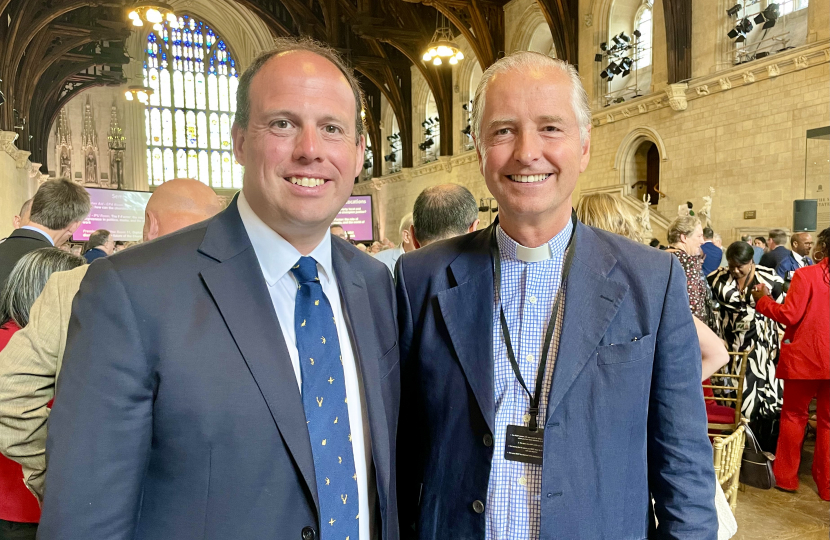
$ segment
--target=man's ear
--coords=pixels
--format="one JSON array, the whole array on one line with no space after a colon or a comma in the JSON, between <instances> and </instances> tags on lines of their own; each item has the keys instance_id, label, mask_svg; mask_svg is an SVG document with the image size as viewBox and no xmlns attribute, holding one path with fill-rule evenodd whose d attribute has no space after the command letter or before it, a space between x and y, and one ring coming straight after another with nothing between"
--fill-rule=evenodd
<instances>
[{"instance_id":1,"label":"man's ear","mask_svg":"<svg viewBox=\"0 0 830 540\"><path fill-rule=\"evenodd\" d=\"M468 230L468 232L474 232L477 230L480 223L480 219L476 219L471 225Z\"/></svg>"},{"instance_id":2,"label":"man's ear","mask_svg":"<svg viewBox=\"0 0 830 540\"><path fill-rule=\"evenodd\" d=\"M413 246L414 244L415 249L419 249L421 246L417 239L417 237L415 233L414 225L411 225L409 230L412 240Z\"/></svg>"},{"instance_id":3,"label":"man's ear","mask_svg":"<svg viewBox=\"0 0 830 540\"><path fill-rule=\"evenodd\" d=\"M358 178L363 168L365 152L366 144L366 137L363 135L361 135L359 144L357 145L356 152L356 157L354 178Z\"/></svg>"},{"instance_id":4,"label":"man's ear","mask_svg":"<svg viewBox=\"0 0 830 540\"><path fill-rule=\"evenodd\" d=\"M159 237L159 222L157 217L152 211L146 211L146 219L149 223L149 227L147 237L147 241L153 240Z\"/></svg>"},{"instance_id":5,"label":"man's ear","mask_svg":"<svg viewBox=\"0 0 830 540\"><path fill-rule=\"evenodd\" d=\"M580 163L580 174L586 170L590 160L590 155L591 133L592 126L590 123L586 128L585 141L581 145L581 149L582 153Z\"/></svg>"},{"instance_id":6,"label":"man's ear","mask_svg":"<svg viewBox=\"0 0 830 540\"><path fill-rule=\"evenodd\" d=\"M237 162L244 167L245 165L245 148L246 130L234 122L231 133L233 142L233 151Z\"/></svg>"}]
</instances>

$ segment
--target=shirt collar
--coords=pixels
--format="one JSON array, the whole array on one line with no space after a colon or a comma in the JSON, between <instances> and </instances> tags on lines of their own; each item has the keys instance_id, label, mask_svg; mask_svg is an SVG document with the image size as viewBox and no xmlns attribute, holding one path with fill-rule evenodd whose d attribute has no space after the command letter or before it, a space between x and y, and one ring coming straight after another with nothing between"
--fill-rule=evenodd
<instances>
[{"instance_id":1,"label":"shirt collar","mask_svg":"<svg viewBox=\"0 0 830 540\"><path fill-rule=\"evenodd\" d=\"M51 244L54 247L55 243L53 239L46 233L40 229L37 228L32 226L26 225L19 228L23 229L37 232L44 236Z\"/></svg>"},{"instance_id":2,"label":"shirt collar","mask_svg":"<svg viewBox=\"0 0 830 540\"><path fill-rule=\"evenodd\" d=\"M569 219L565 228L552 238L546 243L550 256L543 260L563 258L566 249L570 240L573 227L573 221ZM530 249L520 245L507 234L499 225L497 228L497 237L501 259L525 262L516 255L521 247L525 250Z\"/></svg>"},{"instance_id":3,"label":"shirt collar","mask_svg":"<svg viewBox=\"0 0 830 540\"><path fill-rule=\"evenodd\" d=\"M278 282L297 262L303 255L284 238L261 220L246 201L244 193L240 192L237 202L240 217L259 261L266 283L271 286ZM321 281L333 279L333 272L331 250L331 235L326 233L317 246L308 256L315 258L319 269L322 269Z\"/></svg>"},{"instance_id":4,"label":"shirt collar","mask_svg":"<svg viewBox=\"0 0 830 540\"><path fill-rule=\"evenodd\" d=\"M798 266L803 266L805 261L804 262L804 257L794 251L792 251L792 255L797 263L800 265Z\"/></svg>"}]
</instances>

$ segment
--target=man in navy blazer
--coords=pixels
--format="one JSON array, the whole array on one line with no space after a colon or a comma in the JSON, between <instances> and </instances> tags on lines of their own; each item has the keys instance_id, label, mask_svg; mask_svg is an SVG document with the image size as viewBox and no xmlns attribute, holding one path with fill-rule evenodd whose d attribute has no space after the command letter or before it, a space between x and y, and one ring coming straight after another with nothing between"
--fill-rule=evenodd
<instances>
[{"instance_id":1,"label":"man in navy blazer","mask_svg":"<svg viewBox=\"0 0 830 540\"><path fill-rule=\"evenodd\" d=\"M398 540L394 454L400 384L393 280L385 266L329 233L329 225L348 197L362 165L365 142L360 116L362 96L355 78L333 51L313 42L280 39L273 50L259 56L240 78L237 113L233 131L235 156L245 166L244 187L226 210L209 220L92 264L74 303L63 366L49 423L46 489L39 538L115 540L278 539ZM343 410L331 423L317 413L321 410ZM323 315L299 320L300 308ZM300 354L317 346L317 360ZM319 394L307 391L311 384L321 383ZM337 456L325 453L331 448L346 448ZM310 434L332 433L327 442Z\"/></svg>"},{"instance_id":2,"label":"man in navy blazer","mask_svg":"<svg viewBox=\"0 0 830 540\"><path fill-rule=\"evenodd\" d=\"M787 256L781 260L775 270L779 276L786 281L790 281L792 277L792 272L800 268L814 264L809 255L812 250L813 240L809 232L799 232L792 235L791 240L791 245L792 249Z\"/></svg>"},{"instance_id":3,"label":"man in navy blazer","mask_svg":"<svg viewBox=\"0 0 830 540\"><path fill-rule=\"evenodd\" d=\"M398 259L397 276L402 381L401 418L398 428L398 481L402 536L421 539L568 539L717 538L714 474L700 379L700 352L688 303L684 272L675 258L613 234L590 228L573 219L570 198L579 174L588 166L590 145L590 108L574 67L537 53L519 52L498 61L485 72L474 98L473 129L482 173L499 206L499 220L487 229L428 246ZM547 340L552 342L538 393L534 388ZM528 394L541 396L535 408ZM564 301L558 310L556 296L564 293ZM528 392L515 374L519 370Z\"/></svg>"},{"instance_id":4,"label":"man in navy blazer","mask_svg":"<svg viewBox=\"0 0 830 540\"><path fill-rule=\"evenodd\" d=\"M783 260L790 256L790 250L786 248L787 236L786 230L778 229L774 229L769 232L769 237L767 240L768 251L762 256L758 264L766 267L775 270Z\"/></svg>"}]
</instances>

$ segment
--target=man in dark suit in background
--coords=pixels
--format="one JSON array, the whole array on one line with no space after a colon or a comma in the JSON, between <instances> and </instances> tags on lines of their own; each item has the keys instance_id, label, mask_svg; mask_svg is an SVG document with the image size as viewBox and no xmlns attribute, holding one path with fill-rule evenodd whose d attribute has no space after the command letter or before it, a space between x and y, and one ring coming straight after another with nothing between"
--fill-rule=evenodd
<instances>
[{"instance_id":1,"label":"man in dark suit in background","mask_svg":"<svg viewBox=\"0 0 830 540\"><path fill-rule=\"evenodd\" d=\"M45 247L59 247L67 241L86 217L90 209L89 195L83 187L68 180L51 180L42 184L32 200L29 222L13 231L9 237L0 244L0 286L5 281L17 261L28 252Z\"/></svg>"},{"instance_id":2,"label":"man in dark suit in background","mask_svg":"<svg viewBox=\"0 0 830 540\"><path fill-rule=\"evenodd\" d=\"M792 275L797 269L814 264L813 260L809 256L813 246L813 238L809 232L799 232L793 234L791 238L791 245L792 249L789 253L787 257L783 258L776 268L776 273L783 279L788 282L792 280Z\"/></svg>"},{"instance_id":3,"label":"man in dark suit in background","mask_svg":"<svg viewBox=\"0 0 830 540\"><path fill-rule=\"evenodd\" d=\"M787 232L781 229L774 229L769 232L769 237L767 240L768 251L762 256L758 264L774 270L777 268L781 261L790 256L790 250L785 247L787 240Z\"/></svg>"},{"instance_id":4,"label":"man in dark suit in background","mask_svg":"<svg viewBox=\"0 0 830 540\"><path fill-rule=\"evenodd\" d=\"M47 485L39 534L41 539L152 540L227 539L398 540L394 454L400 383L393 279L384 266L328 232L330 224L348 198L363 163L365 140L361 117L362 95L355 77L332 50L311 41L279 39L272 50L259 56L240 78L233 135L235 156L245 168L243 191L215 218L92 264L75 299L55 405L49 419Z\"/></svg>"},{"instance_id":5,"label":"man in dark suit in background","mask_svg":"<svg viewBox=\"0 0 830 540\"><path fill-rule=\"evenodd\" d=\"M713 243L714 237L714 231L709 227L704 227L703 232L704 242L701 246L701 250L704 255L704 261L702 267L703 275L707 275L716 270L720 265L723 255L723 250Z\"/></svg>"},{"instance_id":6,"label":"man in dark suit in background","mask_svg":"<svg viewBox=\"0 0 830 540\"><path fill-rule=\"evenodd\" d=\"M718 522L714 506L715 480L701 385L700 351L686 293L686 276L676 258L610 233L587 227L572 218L571 196L578 177L589 163L591 120L587 97L574 67L536 52L519 52L498 61L484 72L475 97L471 123L482 174L499 207L499 220L487 229L431 245L399 258L397 272L402 381L401 418L398 428L399 500L402 535L422 540L467 539L638 539L647 538L657 516L656 538L717 539Z\"/></svg>"}]
</instances>

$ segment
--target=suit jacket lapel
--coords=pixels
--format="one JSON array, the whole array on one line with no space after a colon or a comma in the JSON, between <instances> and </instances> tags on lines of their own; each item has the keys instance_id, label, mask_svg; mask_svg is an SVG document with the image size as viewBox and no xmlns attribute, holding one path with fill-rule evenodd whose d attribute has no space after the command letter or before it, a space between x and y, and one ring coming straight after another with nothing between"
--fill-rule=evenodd
<instances>
[{"instance_id":1,"label":"suit jacket lapel","mask_svg":"<svg viewBox=\"0 0 830 540\"><path fill-rule=\"evenodd\" d=\"M259 263L241 220L234 200L208 227L199 251L218 261L201 272L201 276L222 315L229 330L246 363L293 458L301 472L316 506L319 510L315 472L303 405L296 377Z\"/></svg>"},{"instance_id":2,"label":"suit jacket lapel","mask_svg":"<svg viewBox=\"0 0 830 540\"><path fill-rule=\"evenodd\" d=\"M617 312L628 290L625 284L610 279L606 277L617 261L607 250L590 228L578 222L574 246L576 250L573 265L567 281L565 293L565 310L559 346L547 408L547 419L553 413L576 378L586 365Z\"/></svg>"},{"instance_id":3,"label":"suit jacket lapel","mask_svg":"<svg viewBox=\"0 0 830 540\"><path fill-rule=\"evenodd\" d=\"M389 458L389 437L385 405L382 397L379 364L380 357L385 351L380 350L379 341L373 324L374 316L371 310L366 284L362 274L351 268L350 261L355 254L349 249L341 245L339 240L332 238L332 262L343 299L343 307L347 314L352 338L356 351L356 360L362 375L363 386L369 423L364 429L370 429L373 460L377 475L377 482L380 500L384 500L388 495L391 464ZM394 313L389 313L388 317L394 317Z\"/></svg>"},{"instance_id":4,"label":"suit jacket lapel","mask_svg":"<svg viewBox=\"0 0 830 540\"><path fill-rule=\"evenodd\" d=\"M467 380L491 432L495 431L494 372L492 338L494 291L493 265L489 250L489 240L494 224L471 238L470 244L450 265L451 279L456 285L437 294L440 309L453 346Z\"/></svg>"}]
</instances>

